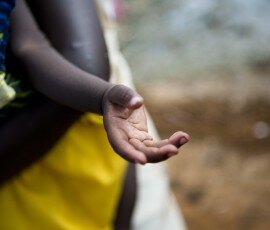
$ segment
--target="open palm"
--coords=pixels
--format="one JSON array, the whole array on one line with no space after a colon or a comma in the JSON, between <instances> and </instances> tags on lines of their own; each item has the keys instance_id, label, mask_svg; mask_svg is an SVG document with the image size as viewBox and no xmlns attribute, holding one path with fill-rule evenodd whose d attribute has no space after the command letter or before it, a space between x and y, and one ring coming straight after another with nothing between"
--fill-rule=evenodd
<instances>
[{"instance_id":1,"label":"open palm","mask_svg":"<svg viewBox=\"0 0 270 230\"><path fill-rule=\"evenodd\" d=\"M157 141L153 141L153 139L148 133L147 124L147 120L143 104L143 99L132 90L122 85L119 85L112 88L105 96L103 106L104 125L107 132L108 138L114 150L121 156L128 161L142 164L159 162L165 160L178 153L178 148L188 141L188 135L182 132L177 132L168 139Z\"/></svg>"}]
</instances>

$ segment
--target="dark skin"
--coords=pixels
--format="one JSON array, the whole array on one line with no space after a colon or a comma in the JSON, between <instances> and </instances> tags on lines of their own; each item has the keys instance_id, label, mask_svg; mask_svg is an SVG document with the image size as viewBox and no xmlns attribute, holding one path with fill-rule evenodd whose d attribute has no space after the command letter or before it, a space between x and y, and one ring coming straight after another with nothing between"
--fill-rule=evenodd
<instances>
[{"instance_id":1,"label":"dark skin","mask_svg":"<svg viewBox=\"0 0 270 230\"><path fill-rule=\"evenodd\" d=\"M110 75L110 68L107 49L104 38L103 33L96 10L95 3L91 0L78 1L70 0L64 1L66 2L50 0L46 1L42 0L41 1L27 0L28 3L33 13L36 20L44 33L45 33L51 44L61 55L81 69L98 77L108 82Z\"/></svg>"},{"instance_id":2,"label":"dark skin","mask_svg":"<svg viewBox=\"0 0 270 230\"><path fill-rule=\"evenodd\" d=\"M42 156L47 152L82 113L78 110L74 110L49 100L44 99L38 104L36 104L1 125L0 130L0 181L1 183L16 174ZM109 78L109 65L107 57L102 59L97 54L106 54L107 52L104 40L97 16L92 6L94 2L88 2L92 7L88 7L91 12L89 20L95 21L98 26L93 29L93 25L89 31L83 35L93 44L87 46L87 52L95 58L86 65L85 58L81 58L83 55L82 50L74 49L70 52L68 46L63 47L58 47L61 54L65 53L65 57L69 59L76 64L90 72L99 76L106 80ZM59 24L55 23L50 23L43 28L49 28L51 41L57 42L59 37L59 33L53 33L55 28L59 31ZM79 38L73 36L80 32L70 30L66 35L64 41L72 41ZM16 40L12 39L13 49L16 53L20 50L25 43L21 43ZM19 14L18 18L23 16L30 13L22 9L13 14ZM42 22L43 15L38 9L40 5L36 5L36 10L33 6L33 10L40 14L39 21ZM26 38L31 42L39 43L35 41L36 36ZM35 32L31 27L27 27L29 34L33 33L35 36ZM13 31L16 36L22 32L15 31L13 26ZM24 2L18 2L23 9ZM46 64L40 60L40 65ZM92 47L99 47L99 51ZM39 3L44 5L45 1ZM65 17L65 20L69 20L68 17ZM52 22L50 17L49 21ZM26 29L24 26L22 29Z\"/></svg>"},{"instance_id":3,"label":"dark skin","mask_svg":"<svg viewBox=\"0 0 270 230\"><path fill-rule=\"evenodd\" d=\"M81 113L64 106L57 104L45 99L44 99L39 103L21 112L0 126L0 184L1 184L15 175L41 157L48 151L73 123L77 119L78 119Z\"/></svg>"},{"instance_id":4,"label":"dark skin","mask_svg":"<svg viewBox=\"0 0 270 230\"><path fill-rule=\"evenodd\" d=\"M58 103L45 99L11 119L0 127L0 162L1 166L0 181L4 181L22 170L47 152L73 123L80 117L84 110L104 115L104 123L110 142L118 154L129 161L143 164L149 162L159 162L177 153L177 149L188 140L188 135L181 132L176 133L168 139L154 142L147 132L147 124L142 99L135 91L123 86L115 86L107 82L110 76L109 62L105 43L93 2L89 0L68 0L68 2L50 0L28 1L35 16L35 20L23 1L17 0L17 9L13 12L11 42L13 52L26 68L30 82L41 92ZM135 177L134 167L129 167L133 179L125 181L123 192L123 202L121 199L118 212L121 214L115 219L115 224L120 230L122 226L128 226L130 217L126 217L132 212L127 210L125 202L133 203L135 199L125 198L126 190L130 194L135 189L130 189ZM126 218L120 218L122 212Z\"/></svg>"},{"instance_id":5,"label":"dark skin","mask_svg":"<svg viewBox=\"0 0 270 230\"><path fill-rule=\"evenodd\" d=\"M152 137L148 134L146 116L144 110L143 101L142 97L128 87L117 85L113 85L105 81L106 75L102 78L86 71L83 66L86 61L81 61L82 64L80 68L71 62L73 57L78 57L79 53L77 47L73 47L76 53L68 58L61 48L61 44L58 38L53 39L53 35L57 31L51 29L44 23L40 23L49 40L44 37L43 33L38 27L34 19L23 1L19 0L12 17L12 24L11 45L15 54L23 63L27 71L30 81L37 90L53 100L59 103L80 111L86 111L103 114L105 128L107 132L108 138L115 151L126 160L143 164L163 161L176 154L180 146L188 141L188 135L182 132L178 132L174 134L168 139L159 141L152 141ZM74 17L71 21L76 20L80 12L76 13L71 3L78 5L82 4L81 9L88 9L90 0L69 0L71 4L62 3L59 1L49 0L51 1L40 0L34 4L46 4L46 6L52 4L54 10L50 15L52 18L54 14L58 21L53 21L52 24L63 23L66 16ZM92 46L86 42L89 38L89 34L85 34L81 31L80 36L82 40L81 44L87 44L82 50ZM73 33L65 23L58 27L63 29L59 35ZM84 23L74 25L78 34L77 29L84 31ZM67 48L73 41L74 37L66 46ZM80 57L85 60L85 54ZM102 58L107 57L103 52ZM71 54L72 50L66 53ZM44 16L49 16L45 12ZM68 14L61 13L62 11ZM98 26L96 31L99 31Z\"/></svg>"}]
</instances>

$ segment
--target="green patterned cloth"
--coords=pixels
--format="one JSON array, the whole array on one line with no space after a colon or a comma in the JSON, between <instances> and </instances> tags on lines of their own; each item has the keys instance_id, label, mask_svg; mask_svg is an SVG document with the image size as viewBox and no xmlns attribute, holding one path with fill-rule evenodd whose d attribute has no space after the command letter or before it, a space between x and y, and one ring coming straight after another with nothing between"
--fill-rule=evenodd
<instances>
[{"instance_id":1,"label":"green patterned cloth","mask_svg":"<svg viewBox=\"0 0 270 230\"><path fill-rule=\"evenodd\" d=\"M9 74L0 73L0 124L6 119L13 116L14 115L22 109L26 107L26 106L30 106L37 98L38 101L39 97L38 94L33 91L29 85L25 82L24 82L17 77L12 76Z\"/></svg>"},{"instance_id":2,"label":"green patterned cloth","mask_svg":"<svg viewBox=\"0 0 270 230\"><path fill-rule=\"evenodd\" d=\"M6 74L4 72L0 72L0 110L14 99L16 94L14 88L13 90L12 86L8 85L6 81Z\"/></svg>"},{"instance_id":3,"label":"green patterned cloth","mask_svg":"<svg viewBox=\"0 0 270 230\"><path fill-rule=\"evenodd\" d=\"M0 113L2 108L3 108L12 101L15 97L16 92L15 91L13 87L7 83L6 68L5 64L6 60L6 48L8 43L9 37L9 36L10 15L15 5L15 0L0 0Z\"/></svg>"}]
</instances>

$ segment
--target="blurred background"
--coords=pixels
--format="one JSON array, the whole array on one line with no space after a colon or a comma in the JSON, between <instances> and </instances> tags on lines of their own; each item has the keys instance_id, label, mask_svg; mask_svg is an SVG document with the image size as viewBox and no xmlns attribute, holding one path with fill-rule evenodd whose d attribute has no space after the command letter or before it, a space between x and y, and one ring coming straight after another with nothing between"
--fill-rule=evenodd
<instances>
[{"instance_id":1,"label":"blurred background","mask_svg":"<svg viewBox=\"0 0 270 230\"><path fill-rule=\"evenodd\" d=\"M265 0L144 0L128 1L129 15L120 23L120 32L121 48L131 67L138 90L144 97L162 138L177 130L187 131L192 138L189 144L181 149L181 154L168 161L172 188L180 204L189 229L238 229L270 229L270 25L270 0Z\"/></svg>"}]
</instances>

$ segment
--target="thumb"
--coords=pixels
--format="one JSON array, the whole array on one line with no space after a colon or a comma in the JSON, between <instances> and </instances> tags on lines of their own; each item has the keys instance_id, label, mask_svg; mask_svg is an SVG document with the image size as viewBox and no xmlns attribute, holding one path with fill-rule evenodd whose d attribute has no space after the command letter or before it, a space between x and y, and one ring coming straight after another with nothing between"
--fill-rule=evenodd
<instances>
[{"instance_id":1,"label":"thumb","mask_svg":"<svg viewBox=\"0 0 270 230\"><path fill-rule=\"evenodd\" d=\"M143 103L143 98L136 92L130 88L123 85L116 85L109 89L109 90L107 94L107 99L111 102L121 106L126 107L130 109L135 109L140 107Z\"/></svg>"}]
</instances>

